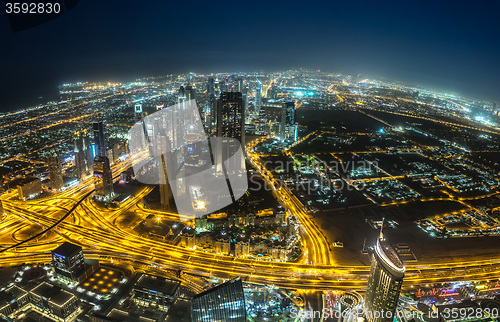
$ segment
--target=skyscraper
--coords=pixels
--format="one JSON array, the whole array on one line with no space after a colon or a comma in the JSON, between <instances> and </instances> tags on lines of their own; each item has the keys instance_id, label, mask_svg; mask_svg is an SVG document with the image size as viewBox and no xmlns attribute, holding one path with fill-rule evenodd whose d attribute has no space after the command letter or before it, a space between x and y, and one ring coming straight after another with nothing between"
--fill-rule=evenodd
<instances>
[{"instance_id":1,"label":"skyscraper","mask_svg":"<svg viewBox=\"0 0 500 322\"><path fill-rule=\"evenodd\" d=\"M377 241L375 248L371 255L371 266L364 306L365 317L368 322L389 322L393 320L403 280L405 269L397 254L390 244L385 239L381 231L380 236Z\"/></svg>"},{"instance_id":2,"label":"skyscraper","mask_svg":"<svg viewBox=\"0 0 500 322\"><path fill-rule=\"evenodd\" d=\"M217 102L217 136L222 137L231 137L237 139L243 147L245 143L245 115L244 104L241 92L223 92Z\"/></svg>"},{"instance_id":3,"label":"skyscraper","mask_svg":"<svg viewBox=\"0 0 500 322\"><path fill-rule=\"evenodd\" d=\"M206 86L207 94L207 99L205 112L204 117L204 126L208 134L213 134L213 123L215 120L216 101L217 99L215 93L215 83L214 79L210 77L207 82Z\"/></svg>"},{"instance_id":4,"label":"skyscraper","mask_svg":"<svg viewBox=\"0 0 500 322\"><path fill-rule=\"evenodd\" d=\"M82 179L91 173L92 167L92 153L90 149L90 144L86 129L81 131L76 131L74 134L74 149L76 169L75 170L77 179Z\"/></svg>"},{"instance_id":5,"label":"skyscraper","mask_svg":"<svg viewBox=\"0 0 500 322\"><path fill-rule=\"evenodd\" d=\"M246 321L246 312L243 286L240 278L236 278L202 293L195 295L191 302L191 318L193 322L227 321L238 322L242 322Z\"/></svg>"},{"instance_id":6,"label":"skyscraper","mask_svg":"<svg viewBox=\"0 0 500 322\"><path fill-rule=\"evenodd\" d=\"M255 112L259 112L262 104L262 84L260 80L258 78L256 81L255 98L254 97L255 108Z\"/></svg>"},{"instance_id":7,"label":"skyscraper","mask_svg":"<svg viewBox=\"0 0 500 322\"><path fill-rule=\"evenodd\" d=\"M64 185L62 171L62 167L60 159L58 155L53 151L51 151L47 161L48 165L50 181L50 184L53 190L60 190Z\"/></svg>"},{"instance_id":8,"label":"skyscraper","mask_svg":"<svg viewBox=\"0 0 500 322\"><path fill-rule=\"evenodd\" d=\"M135 123L136 123L143 120L144 115L143 113L142 104L136 104L134 108L134 119Z\"/></svg>"},{"instance_id":9,"label":"skyscraper","mask_svg":"<svg viewBox=\"0 0 500 322\"><path fill-rule=\"evenodd\" d=\"M228 139L226 140L219 140L215 155L216 167L216 172L220 174L223 170L222 166L225 160L236 153L240 146L238 142L241 144L241 148L244 149L245 141L245 114L243 98L241 92L223 92L217 102L217 136L235 139L235 140ZM235 165L231 168L236 169L245 169L244 158L240 158L241 165Z\"/></svg>"},{"instance_id":10,"label":"skyscraper","mask_svg":"<svg viewBox=\"0 0 500 322\"><path fill-rule=\"evenodd\" d=\"M93 128L94 140L96 152L95 156L105 156L106 147L105 146L104 127L102 121L97 122L93 123Z\"/></svg>"},{"instance_id":11,"label":"skyscraper","mask_svg":"<svg viewBox=\"0 0 500 322\"><path fill-rule=\"evenodd\" d=\"M174 206L173 191L168 179L168 173L175 174L176 168L176 163L174 157L174 152L171 151L171 144L170 140L168 136L162 128L162 131L159 131L158 144L157 143L159 166L158 164L159 173L159 177L160 199L161 208L166 211L174 211Z\"/></svg>"},{"instance_id":12,"label":"skyscraper","mask_svg":"<svg viewBox=\"0 0 500 322\"><path fill-rule=\"evenodd\" d=\"M295 101L287 101L283 103L281 116L280 133L280 138L282 141L289 140L295 141L296 136L295 115Z\"/></svg>"},{"instance_id":13,"label":"skyscraper","mask_svg":"<svg viewBox=\"0 0 500 322\"><path fill-rule=\"evenodd\" d=\"M105 156L97 156L94 160L94 174L95 194L96 198L103 201L109 201L112 197L114 192L113 187L112 172L110 166L109 159Z\"/></svg>"}]
</instances>

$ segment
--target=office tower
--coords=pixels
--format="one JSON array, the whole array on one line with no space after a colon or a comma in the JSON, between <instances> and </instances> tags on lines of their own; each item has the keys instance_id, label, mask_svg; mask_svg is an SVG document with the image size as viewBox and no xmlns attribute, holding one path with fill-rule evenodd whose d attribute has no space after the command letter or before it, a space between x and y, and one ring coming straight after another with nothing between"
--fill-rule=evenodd
<instances>
[{"instance_id":1,"label":"office tower","mask_svg":"<svg viewBox=\"0 0 500 322\"><path fill-rule=\"evenodd\" d=\"M85 267L84 258L83 254L82 247L66 242L64 243L52 251L52 265L54 269L56 276L60 279L70 282L78 281L79 277L85 272Z\"/></svg>"},{"instance_id":2,"label":"office tower","mask_svg":"<svg viewBox=\"0 0 500 322\"><path fill-rule=\"evenodd\" d=\"M228 139L218 142L215 155L216 172L221 174L223 170L222 166L225 159L226 161L230 156L234 155L239 147L244 151L245 139L245 115L244 104L241 92L223 92L217 102L217 136L235 139L235 140ZM234 164L230 167L233 169L245 169L244 158L242 157L240 161L241 164Z\"/></svg>"},{"instance_id":3,"label":"office tower","mask_svg":"<svg viewBox=\"0 0 500 322\"><path fill-rule=\"evenodd\" d=\"M51 187L55 190L59 190L64 186L61 162L59 156L53 151L51 151L47 161L48 165L50 182Z\"/></svg>"},{"instance_id":4,"label":"office tower","mask_svg":"<svg viewBox=\"0 0 500 322\"><path fill-rule=\"evenodd\" d=\"M243 286L240 278L236 278L202 293L195 295L191 302L191 318L193 322L225 321L240 322L246 321L246 312Z\"/></svg>"},{"instance_id":5,"label":"office tower","mask_svg":"<svg viewBox=\"0 0 500 322\"><path fill-rule=\"evenodd\" d=\"M103 201L108 201L112 198L113 194L113 187L112 172L110 168L110 164L109 159L105 156L99 156L94 159L94 176L95 192L95 196L99 199Z\"/></svg>"},{"instance_id":6,"label":"office tower","mask_svg":"<svg viewBox=\"0 0 500 322\"><path fill-rule=\"evenodd\" d=\"M42 191L42 183L40 179L35 177L27 177L20 180L22 181L17 184L17 188L18 194L20 199L23 200L31 199L39 195Z\"/></svg>"},{"instance_id":7,"label":"office tower","mask_svg":"<svg viewBox=\"0 0 500 322\"><path fill-rule=\"evenodd\" d=\"M256 81L255 97L254 98L255 107L254 105L255 112L259 112L261 108L262 102L262 84L260 80L258 78Z\"/></svg>"},{"instance_id":8,"label":"office tower","mask_svg":"<svg viewBox=\"0 0 500 322\"><path fill-rule=\"evenodd\" d=\"M175 203L174 204L173 193L172 188L168 180L168 174L176 174L176 163L174 157L175 153L171 151L171 143L169 138L164 129L162 128L159 132L157 148L158 150L157 155L158 153L159 166L158 164L159 173L159 177L160 199L161 208L166 211L173 211Z\"/></svg>"},{"instance_id":9,"label":"office tower","mask_svg":"<svg viewBox=\"0 0 500 322\"><path fill-rule=\"evenodd\" d=\"M95 151L95 156L105 156L106 146L105 148L104 128L103 123L101 121L93 123L93 130L94 140L96 152Z\"/></svg>"},{"instance_id":10,"label":"office tower","mask_svg":"<svg viewBox=\"0 0 500 322\"><path fill-rule=\"evenodd\" d=\"M134 119L135 123L140 122L142 122L144 114L143 113L142 104L136 104L134 108Z\"/></svg>"},{"instance_id":11,"label":"office tower","mask_svg":"<svg viewBox=\"0 0 500 322\"><path fill-rule=\"evenodd\" d=\"M74 134L74 148L76 171L76 177L81 180L85 177L90 174L92 167L92 152L90 149L90 144L88 136L86 130L81 131L76 131Z\"/></svg>"},{"instance_id":12,"label":"office tower","mask_svg":"<svg viewBox=\"0 0 500 322\"><path fill-rule=\"evenodd\" d=\"M217 136L222 137L231 137L237 139L243 147L245 143L245 133L244 129L245 123L245 116L244 103L242 97L242 93L238 92L223 92L217 102Z\"/></svg>"},{"instance_id":13,"label":"office tower","mask_svg":"<svg viewBox=\"0 0 500 322\"><path fill-rule=\"evenodd\" d=\"M371 259L371 266L364 306L365 316L368 322L389 322L393 320L403 280L405 269L397 254L390 244L385 239L381 231L374 250L370 255Z\"/></svg>"},{"instance_id":14,"label":"office tower","mask_svg":"<svg viewBox=\"0 0 500 322\"><path fill-rule=\"evenodd\" d=\"M179 104L185 102L187 98L186 97L186 92L184 86L181 86L179 89L177 97L177 101Z\"/></svg>"},{"instance_id":15,"label":"office tower","mask_svg":"<svg viewBox=\"0 0 500 322\"><path fill-rule=\"evenodd\" d=\"M204 120L204 127L206 128L207 134L212 134L214 131L213 125L215 121L216 109L216 102L217 98L215 92L215 82L213 78L209 78L206 85L207 89L207 100L206 107L203 120Z\"/></svg>"},{"instance_id":16,"label":"office tower","mask_svg":"<svg viewBox=\"0 0 500 322\"><path fill-rule=\"evenodd\" d=\"M286 101L282 106L281 120L280 129L280 138L282 141L289 140L296 141L296 136L297 132L295 124L295 101Z\"/></svg>"},{"instance_id":17,"label":"office tower","mask_svg":"<svg viewBox=\"0 0 500 322\"><path fill-rule=\"evenodd\" d=\"M286 123L286 108L284 104L281 111L280 129L280 133L279 137L281 141L285 141L286 139L286 134L285 136L287 124Z\"/></svg>"},{"instance_id":18,"label":"office tower","mask_svg":"<svg viewBox=\"0 0 500 322\"><path fill-rule=\"evenodd\" d=\"M191 84L187 84L184 89L185 89L185 93L186 101L195 100L196 98L196 91Z\"/></svg>"},{"instance_id":19,"label":"office tower","mask_svg":"<svg viewBox=\"0 0 500 322\"><path fill-rule=\"evenodd\" d=\"M295 123L296 113L295 106L295 102L293 101L286 101L283 106L286 114L286 125L293 126Z\"/></svg>"}]
</instances>

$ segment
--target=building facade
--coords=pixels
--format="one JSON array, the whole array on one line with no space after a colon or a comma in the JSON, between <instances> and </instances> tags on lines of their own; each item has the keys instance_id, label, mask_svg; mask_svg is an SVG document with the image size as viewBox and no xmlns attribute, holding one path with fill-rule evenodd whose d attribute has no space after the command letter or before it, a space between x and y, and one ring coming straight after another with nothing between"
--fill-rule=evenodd
<instances>
[{"instance_id":1,"label":"building facade","mask_svg":"<svg viewBox=\"0 0 500 322\"><path fill-rule=\"evenodd\" d=\"M99 156L94 159L94 173L95 195L96 198L102 201L108 201L112 199L114 193L113 186L112 172L110 166L109 159L105 156Z\"/></svg>"},{"instance_id":2,"label":"building facade","mask_svg":"<svg viewBox=\"0 0 500 322\"><path fill-rule=\"evenodd\" d=\"M209 290L194 296L191 302L191 317L193 322L229 321L238 322L246 322L246 311L244 293L242 281L238 278L236 278L213 288Z\"/></svg>"},{"instance_id":3,"label":"building facade","mask_svg":"<svg viewBox=\"0 0 500 322\"><path fill-rule=\"evenodd\" d=\"M389 322L393 320L396 309L403 280L405 269L395 250L392 247L385 239L381 233L374 250L371 255L371 266L364 306L365 319L369 322Z\"/></svg>"}]
</instances>

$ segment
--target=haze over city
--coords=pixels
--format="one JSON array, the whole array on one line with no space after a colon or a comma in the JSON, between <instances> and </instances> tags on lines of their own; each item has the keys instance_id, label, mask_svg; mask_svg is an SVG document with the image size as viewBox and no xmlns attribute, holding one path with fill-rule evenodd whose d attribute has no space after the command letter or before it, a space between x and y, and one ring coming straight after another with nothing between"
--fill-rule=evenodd
<instances>
[{"instance_id":1,"label":"haze over city","mask_svg":"<svg viewBox=\"0 0 500 322\"><path fill-rule=\"evenodd\" d=\"M8 321L277 321L414 322L447 321L500 321L500 122L498 16L499 3L358 1L302 2L150 2L61 0L52 2L5 2L0 30L3 43L0 91L0 319Z\"/></svg>"}]
</instances>

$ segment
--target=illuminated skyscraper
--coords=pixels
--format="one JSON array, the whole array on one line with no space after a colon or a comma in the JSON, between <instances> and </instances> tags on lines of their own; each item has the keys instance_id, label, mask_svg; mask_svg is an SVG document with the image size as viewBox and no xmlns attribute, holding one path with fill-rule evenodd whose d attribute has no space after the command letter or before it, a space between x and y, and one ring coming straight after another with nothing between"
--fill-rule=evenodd
<instances>
[{"instance_id":1,"label":"illuminated skyscraper","mask_svg":"<svg viewBox=\"0 0 500 322\"><path fill-rule=\"evenodd\" d=\"M215 121L216 109L216 104L217 98L215 92L215 82L213 78L209 78L207 82L207 100L206 107L204 115L204 125L207 131L207 134L212 134L214 131L213 125Z\"/></svg>"},{"instance_id":2,"label":"illuminated skyscraper","mask_svg":"<svg viewBox=\"0 0 500 322\"><path fill-rule=\"evenodd\" d=\"M255 108L255 112L259 112L261 108L262 102L262 84L260 80L258 78L256 81L255 98L254 97Z\"/></svg>"},{"instance_id":3,"label":"illuminated skyscraper","mask_svg":"<svg viewBox=\"0 0 500 322\"><path fill-rule=\"evenodd\" d=\"M231 137L237 139L243 147L245 143L245 115L244 104L241 92L223 92L217 102L217 136L222 137Z\"/></svg>"},{"instance_id":4,"label":"illuminated skyscraper","mask_svg":"<svg viewBox=\"0 0 500 322\"><path fill-rule=\"evenodd\" d=\"M110 164L108 158L104 156L99 156L94 159L94 174L95 194L96 198L103 201L109 201L113 196L113 187L112 172L110 168Z\"/></svg>"},{"instance_id":5,"label":"illuminated skyscraper","mask_svg":"<svg viewBox=\"0 0 500 322\"><path fill-rule=\"evenodd\" d=\"M76 178L81 179L85 177L91 173L92 167L92 153L90 149L90 144L88 136L86 130L81 131L76 131L74 134L74 149L76 169Z\"/></svg>"},{"instance_id":6,"label":"illuminated skyscraper","mask_svg":"<svg viewBox=\"0 0 500 322\"><path fill-rule=\"evenodd\" d=\"M48 165L50 181L50 184L53 190L60 190L64 185L62 171L62 167L60 159L58 155L53 151L52 151L49 156L47 161Z\"/></svg>"},{"instance_id":7,"label":"illuminated skyscraper","mask_svg":"<svg viewBox=\"0 0 500 322\"><path fill-rule=\"evenodd\" d=\"M245 143L245 115L244 104L241 92L223 92L217 102L217 136L220 137L232 138L236 140L219 140L215 156L217 173L221 173L223 163L239 149L241 143L241 148L244 149ZM233 165L233 169L245 169L244 158L240 158L241 165Z\"/></svg>"},{"instance_id":8,"label":"illuminated skyscraper","mask_svg":"<svg viewBox=\"0 0 500 322\"><path fill-rule=\"evenodd\" d=\"M246 321L246 311L244 293L242 282L239 278L236 278L202 293L195 295L191 302L191 318L193 322L229 321L236 322L242 322Z\"/></svg>"},{"instance_id":9,"label":"illuminated skyscraper","mask_svg":"<svg viewBox=\"0 0 500 322\"><path fill-rule=\"evenodd\" d=\"M280 133L280 138L282 141L289 140L296 141L296 136L297 132L295 124L295 101L287 101L283 103L281 116Z\"/></svg>"},{"instance_id":10,"label":"illuminated skyscraper","mask_svg":"<svg viewBox=\"0 0 500 322\"><path fill-rule=\"evenodd\" d=\"M368 282L368 286L364 304L364 310L367 321L372 322L389 322L393 320L403 280L405 269L397 254L390 244L385 239L381 232L376 244L375 248L371 255L371 267Z\"/></svg>"},{"instance_id":11,"label":"illuminated skyscraper","mask_svg":"<svg viewBox=\"0 0 500 322\"><path fill-rule=\"evenodd\" d=\"M96 152L95 156L105 156L106 149L105 145L104 128L103 123L101 121L93 123L93 130L94 140Z\"/></svg>"}]
</instances>

